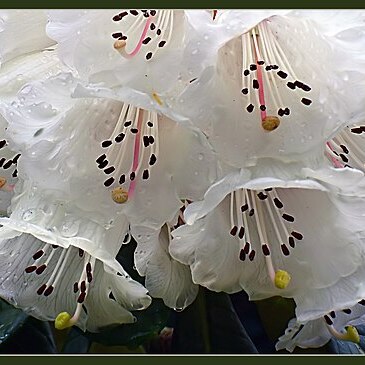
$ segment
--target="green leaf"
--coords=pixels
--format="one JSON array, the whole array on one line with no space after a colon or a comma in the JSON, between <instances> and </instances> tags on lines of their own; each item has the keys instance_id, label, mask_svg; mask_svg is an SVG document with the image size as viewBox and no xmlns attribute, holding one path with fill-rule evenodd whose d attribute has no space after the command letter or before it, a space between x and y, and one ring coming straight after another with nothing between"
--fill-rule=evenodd
<instances>
[{"instance_id":1,"label":"green leaf","mask_svg":"<svg viewBox=\"0 0 365 365\"><path fill-rule=\"evenodd\" d=\"M172 344L172 349L174 353L223 353L240 354L257 353L257 350L240 321L233 307L228 294L222 293L215 293L201 287L197 298L193 304L180 313L176 314L176 322Z\"/></svg>"},{"instance_id":2,"label":"green leaf","mask_svg":"<svg viewBox=\"0 0 365 365\"><path fill-rule=\"evenodd\" d=\"M2 300L0 300L0 344L4 343L12 335L22 326L28 317L26 313L21 310L16 308Z\"/></svg>"},{"instance_id":3,"label":"green leaf","mask_svg":"<svg viewBox=\"0 0 365 365\"><path fill-rule=\"evenodd\" d=\"M291 318L295 317L295 304L293 300L277 296L255 302L262 323L265 329L268 336L272 341L276 342L279 337L284 334L284 332L287 327L288 323Z\"/></svg>"},{"instance_id":4,"label":"green leaf","mask_svg":"<svg viewBox=\"0 0 365 365\"><path fill-rule=\"evenodd\" d=\"M122 345L131 348L135 348L145 343L157 335L166 325L169 315L170 310L163 304L162 300L154 299L152 303L147 309L133 313L137 319L137 322L132 324L125 324L108 329L106 329L99 333L93 333L87 332L86 334L91 341L100 343L104 345L113 346Z\"/></svg>"},{"instance_id":5,"label":"green leaf","mask_svg":"<svg viewBox=\"0 0 365 365\"><path fill-rule=\"evenodd\" d=\"M61 352L64 353L70 354L83 353L87 353L89 350L91 343L90 339L86 336L85 336L84 332L77 327L72 327L69 331L64 341Z\"/></svg>"},{"instance_id":6,"label":"green leaf","mask_svg":"<svg viewBox=\"0 0 365 365\"><path fill-rule=\"evenodd\" d=\"M57 351L50 325L48 322L41 321L29 316L21 310L0 299L0 353L56 353Z\"/></svg>"}]
</instances>

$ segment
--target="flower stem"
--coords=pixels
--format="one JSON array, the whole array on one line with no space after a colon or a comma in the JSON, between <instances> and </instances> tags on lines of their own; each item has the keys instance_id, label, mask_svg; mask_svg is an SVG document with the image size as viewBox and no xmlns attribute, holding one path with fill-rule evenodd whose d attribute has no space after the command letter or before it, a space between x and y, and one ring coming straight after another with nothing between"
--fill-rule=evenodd
<instances>
[{"instance_id":1,"label":"flower stem","mask_svg":"<svg viewBox=\"0 0 365 365\"><path fill-rule=\"evenodd\" d=\"M196 300L197 310L201 325L201 329L202 337L204 348L205 353L211 353L211 348L210 333L209 329L208 318L206 302L206 295L205 290L203 287L199 287L199 292Z\"/></svg>"}]
</instances>

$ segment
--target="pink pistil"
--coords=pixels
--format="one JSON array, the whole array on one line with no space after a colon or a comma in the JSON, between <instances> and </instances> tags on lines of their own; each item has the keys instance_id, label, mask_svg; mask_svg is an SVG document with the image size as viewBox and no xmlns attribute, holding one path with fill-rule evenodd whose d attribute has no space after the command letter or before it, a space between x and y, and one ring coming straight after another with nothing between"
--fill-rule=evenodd
<instances>
[{"instance_id":1,"label":"pink pistil","mask_svg":"<svg viewBox=\"0 0 365 365\"><path fill-rule=\"evenodd\" d=\"M259 94L259 101L260 105L262 105L266 106L265 100L264 89L263 77L262 72L261 65L258 64L258 60L255 48L254 49L255 56L257 68L257 79L259 86L258 92ZM260 110L261 118L262 121L264 121L267 115L266 110L262 111L263 110Z\"/></svg>"},{"instance_id":2,"label":"pink pistil","mask_svg":"<svg viewBox=\"0 0 365 365\"><path fill-rule=\"evenodd\" d=\"M138 167L139 163L140 146L141 136L141 130L143 118L143 110L139 108L139 113L137 125L138 132L137 132L134 143L134 150L133 157L132 172L134 172L135 173ZM128 193L129 200L131 198L135 190L136 184L136 175L134 179L135 180L132 180L129 186Z\"/></svg>"},{"instance_id":3,"label":"pink pistil","mask_svg":"<svg viewBox=\"0 0 365 365\"><path fill-rule=\"evenodd\" d=\"M151 16L149 17L148 17L142 33L140 38L134 50L130 53L127 53L124 49L124 56L126 56L128 58L134 57L140 50L142 46L143 40L144 40L149 28L153 18L155 17Z\"/></svg>"},{"instance_id":4,"label":"pink pistil","mask_svg":"<svg viewBox=\"0 0 365 365\"><path fill-rule=\"evenodd\" d=\"M334 167L338 168L342 168L345 166L340 162L336 159L336 158L329 154L328 154L331 159L332 163L333 163ZM334 150L330 142L327 142L327 146L331 149L332 153Z\"/></svg>"}]
</instances>

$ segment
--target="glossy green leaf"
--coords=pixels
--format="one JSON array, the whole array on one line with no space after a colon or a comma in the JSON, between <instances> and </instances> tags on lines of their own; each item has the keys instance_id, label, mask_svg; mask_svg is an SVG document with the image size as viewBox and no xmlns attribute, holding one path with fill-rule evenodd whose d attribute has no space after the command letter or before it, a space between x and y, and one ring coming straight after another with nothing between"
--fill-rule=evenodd
<instances>
[{"instance_id":1,"label":"glossy green leaf","mask_svg":"<svg viewBox=\"0 0 365 365\"><path fill-rule=\"evenodd\" d=\"M145 310L133 313L137 319L137 322L132 324L125 324L101 331L100 333L87 333L88 338L92 341L111 346L123 345L131 348L140 346L157 335L166 325L169 315L169 309L163 304L162 300L154 299L151 305Z\"/></svg>"},{"instance_id":2,"label":"glossy green leaf","mask_svg":"<svg viewBox=\"0 0 365 365\"><path fill-rule=\"evenodd\" d=\"M72 327L69 331L65 340L63 344L61 352L64 353L70 354L87 353L89 350L91 343L91 342L87 335L86 337L83 331L76 327Z\"/></svg>"},{"instance_id":3,"label":"glossy green leaf","mask_svg":"<svg viewBox=\"0 0 365 365\"><path fill-rule=\"evenodd\" d=\"M224 293L216 293L200 287L199 295L193 304L180 313L176 313L176 322L172 344L172 349L174 353L212 353L247 354L257 353L257 350L240 321L233 307L230 299L228 295Z\"/></svg>"},{"instance_id":4,"label":"glossy green leaf","mask_svg":"<svg viewBox=\"0 0 365 365\"><path fill-rule=\"evenodd\" d=\"M2 300L0 300L0 344L4 343L13 334L23 325L26 320L28 316L21 310L16 308Z\"/></svg>"}]
</instances>

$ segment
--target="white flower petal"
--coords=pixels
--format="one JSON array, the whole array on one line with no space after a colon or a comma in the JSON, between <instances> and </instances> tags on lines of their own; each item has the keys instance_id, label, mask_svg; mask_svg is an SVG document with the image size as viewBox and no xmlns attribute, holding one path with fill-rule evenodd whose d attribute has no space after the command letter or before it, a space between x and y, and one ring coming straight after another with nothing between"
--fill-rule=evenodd
<instances>
[{"instance_id":1,"label":"white flower petal","mask_svg":"<svg viewBox=\"0 0 365 365\"><path fill-rule=\"evenodd\" d=\"M0 69L0 90L1 102L10 102L14 100L18 91L27 83L36 80L44 79L55 75L61 71L62 67L57 55L56 51L49 49L50 50L36 52L22 56L5 63Z\"/></svg>"},{"instance_id":2,"label":"white flower petal","mask_svg":"<svg viewBox=\"0 0 365 365\"><path fill-rule=\"evenodd\" d=\"M294 297L302 295L308 297L307 301L314 300L309 298L309 293L317 289L326 288L355 273L363 263L363 198L341 195L337 197L318 182L309 180L283 181L276 179L259 179L248 181L242 172L230 175L209 189L203 202L193 203L186 208L187 221L195 224L180 227L173 232L174 238L170 247L170 253L175 259L191 267L194 282L206 286L211 290L233 292L245 289L253 300L276 295ZM280 289L276 288L273 283L273 274L280 270L284 270L292 277L286 288ZM338 307L347 302L348 297L337 295ZM275 188L270 191L263 190L266 188ZM247 194L250 198L247 207ZM267 256L272 257L267 262Z\"/></svg>"},{"instance_id":3,"label":"white flower petal","mask_svg":"<svg viewBox=\"0 0 365 365\"><path fill-rule=\"evenodd\" d=\"M240 249L239 243L229 237L229 232L230 228L224 221L225 216L224 207L219 206L209 215L207 219L203 218L191 226L182 226L178 228L172 233L174 238L171 243L170 250L172 257L184 264L189 265L192 273L192 278L194 283L205 286L211 290L232 293L242 290L240 283L240 278L243 269L238 257ZM248 266L244 268L247 276L256 274L255 270L256 266ZM228 234L225 233L228 228ZM258 284L255 278L256 286Z\"/></svg>"},{"instance_id":4,"label":"white flower petal","mask_svg":"<svg viewBox=\"0 0 365 365\"><path fill-rule=\"evenodd\" d=\"M113 267L118 250L129 233L129 224L138 224L158 230L166 222L172 221L182 205L182 199L199 199L215 177L215 162L213 154L200 132L183 128L173 121L153 113L111 100L99 99L72 99L70 95L77 82L70 74L62 74L49 80L26 85L20 92L18 100L7 107L5 115L9 121L8 133L14 147L21 151L20 174L22 181L16 188L10 217L1 219L3 226L18 232L27 232L46 242L67 247L72 246L79 247ZM117 204L111 199L121 173L125 173L129 200L124 204ZM140 152L136 153L136 140L134 126L125 127L131 117L141 122L139 115L147 125L140 127ZM119 145L118 138L123 129L129 128L123 145ZM115 144L110 150L104 145L114 140ZM131 165L137 179L132 179ZM2 237L10 237L7 230ZM153 156L157 161L154 165L151 161ZM150 141L145 146L145 136ZM101 163L99 156L105 156ZM121 115L128 109L126 116Z\"/></svg>"},{"instance_id":5,"label":"white flower petal","mask_svg":"<svg viewBox=\"0 0 365 365\"><path fill-rule=\"evenodd\" d=\"M1 277L0 286L0 295L14 305L23 309L30 314L42 320L54 320L60 312L74 313L77 307L77 301L82 292L82 281L87 281L87 294L76 325L83 329L95 332L110 324L134 322L134 317L128 310L141 309L149 305L150 299L143 287L126 276L120 276L110 270L105 270L101 262L88 257L84 252L81 258L78 249L73 247L66 249L59 247L53 247L29 235L24 234L19 237L9 240L2 240L0 246ZM92 281L86 280L86 275L82 280L82 275L86 262L91 262ZM47 294L47 289L53 286L53 291ZM46 283L46 290L38 290ZM75 294L75 283L77 283L78 290ZM43 265L47 265L44 270L39 270ZM32 267L39 268L32 271ZM110 297L111 292L115 300Z\"/></svg>"},{"instance_id":6,"label":"white flower petal","mask_svg":"<svg viewBox=\"0 0 365 365\"><path fill-rule=\"evenodd\" d=\"M109 10L96 10L74 11L50 11L50 21L47 27L47 33L59 43L59 51L60 57L71 69L76 70L81 78L93 82L102 82L111 87L122 85L146 92L151 95L150 90L150 84L158 92L167 88L178 79L179 68L170 66L178 65L184 48L180 44L184 41L185 17L183 11L159 11L153 20L155 27L153 31L147 28L147 36L153 39L147 44L142 44L142 48L132 59L122 57L113 47L115 40L111 35L122 32L127 38L126 52L131 53L143 34L143 30L149 20L140 15L135 17L129 13L121 22L111 20L114 16L123 11ZM155 54L150 62L146 62L146 55L151 51ZM162 48L158 46L160 41L167 41L166 45ZM160 27L162 32L160 36L154 35ZM155 57L159 61L153 62Z\"/></svg>"},{"instance_id":7,"label":"white flower petal","mask_svg":"<svg viewBox=\"0 0 365 365\"><path fill-rule=\"evenodd\" d=\"M349 306L340 308L326 313L323 317L313 320L302 322L297 318L292 319L289 323L284 335L280 337L276 347L277 350L286 349L292 353L296 346L303 348L314 348L323 346L332 338L356 342L360 339L358 334L355 329L349 329L354 333L349 332L348 325L352 326L359 324L363 324L365 311L365 300L361 299L357 304L355 300Z\"/></svg>"},{"instance_id":8,"label":"white flower petal","mask_svg":"<svg viewBox=\"0 0 365 365\"><path fill-rule=\"evenodd\" d=\"M9 238L13 235L12 231L29 233L41 240L50 244L59 245L66 248L70 246L78 247L106 263L117 271L119 267L115 259L129 228L129 223L126 217L122 214L113 218L109 223L101 224L95 212L83 211L67 201L67 196L60 197L57 190L48 189L40 190L38 186L30 181L20 181L16 185L9 218L0 218L2 224L6 229L0 231L0 238Z\"/></svg>"},{"instance_id":9,"label":"white flower petal","mask_svg":"<svg viewBox=\"0 0 365 365\"><path fill-rule=\"evenodd\" d=\"M357 302L365 298L365 286L363 282L363 278L365 274L365 268L362 264L352 275L341 278L334 284L330 286L322 288L309 288L306 293L302 293L296 296L295 300L297 305L296 312L297 320L302 323L319 318L332 311L337 311L343 308L350 308Z\"/></svg>"},{"instance_id":10,"label":"white flower petal","mask_svg":"<svg viewBox=\"0 0 365 365\"><path fill-rule=\"evenodd\" d=\"M0 15L0 65L11 59L24 54L36 51L40 51L49 46L56 43L46 36L46 29L47 17L45 11L41 10L23 9L21 10L1 10Z\"/></svg>"},{"instance_id":11,"label":"white flower petal","mask_svg":"<svg viewBox=\"0 0 365 365\"><path fill-rule=\"evenodd\" d=\"M326 152L327 157L336 168L350 167L358 169L363 172L365 172L365 160L364 141L365 135L363 134L365 130L363 125L356 124L356 125L347 126L341 130L327 143Z\"/></svg>"},{"instance_id":12,"label":"white flower petal","mask_svg":"<svg viewBox=\"0 0 365 365\"><path fill-rule=\"evenodd\" d=\"M258 48L262 55L256 57L257 51L249 33L232 40L220 49L217 66L213 75L203 76L188 86L180 97L168 101L174 110L189 119L206 133L212 146L225 162L236 167L243 167L257 164L262 159L273 159L285 162L302 161L308 166L322 156L326 141L350 120L355 122L365 115L362 108L365 91L363 80L364 58L356 52L348 52L341 42L334 38L322 33L317 23L309 17L298 18L289 14L285 16L275 16L261 23L254 32L259 33ZM262 126L262 119L279 118L280 126L268 132ZM289 108L290 115L281 115L285 108ZM265 61L264 65L258 65L257 61ZM265 69L273 65L279 69ZM211 74L212 70L206 69L205 74ZM296 86L298 81L305 85ZM260 105L267 109L261 111ZM252 64L256 70L250 70Z\"/></svg>"},{"instance_id":13,"label":"white flower petal","mask_svg":"<svg viewBox=\"0 0 365 365\"><path fill-rule=\"evenodd\" d=\"M276 349L279 350L285 349L289 351L289 352L293 352L296 346L303 348L315 348L320 347L326 344L331 338L330 334L325 326L324 320L322 319L316 321L312 321L304 325L304 327L293 318L289 323L284 335L280 337L278 342L276 345Z\"/></svg>"},{"instance_id":14,"label":"white flower petal","mask_svg":"<svg viewBox=\"0 0 365 365\"><path fill-rule=\"evenodd\" d=\"M72 69L77 71L82 79L117 91L124 88L144 93L151 101L153 92L169 96L178 95L191 80L199 76L206 67L215 63L218 48L230 38L245 31L263 19L276 14L285 14L289 11L277 10L253 12L229 11L219 11L217 19L213 20L211 12L198 10L166 10L148 11L124 10L117 11L94 10L90 11L51 11L47 31L51 38L56 39L60 46L60 57ZM119 48L121 55L113 49L113 42L121 42L125 45ZM138 44L140 40L144 40L139 48ZM133 67L128 66L133 62Z\"/></svg>"},{"instance_id":15,"label":"white flower petal","mask_svg":"<svg viewBox=\"0 0 365 365\"><path fill-rule=\"evenodd\" d=\"M5 134L6 125L6 121L0 116L0 179L0 215L3 216L7 215L7 211L13 194L12 194L14 186L17 180L17 162L19 158L19 155L9 148L8 144L4 138Z\"/></svg>"},{"instance_id":16,"label":"white flower petal","mask_svg":"<svg viewBox=\"0 0 365 365\"><path fill-rule=\"evenodd\" d=\"M169 307L182 310L194 301L198 292L198 286L193 284L189 267L180 263L172 258L169 253L169 247L170 241L169 236L170 233L165 225L161 230L155 231L141 227L132 227L132 233L138 242L135 254L135 264L140 275L146 276L145 285L152 297L162 298L165 304Z\"/></svg>"},{"instance_id":17,"label":"white flower petal","mask_svg":"<svg viewBox=\"0 0 365 365\"><path fill-rule=\"evenodd\" d=\"M339 39L344 38L348 41L351 36L357 35L357 37L361 34L360 30L364 28L365 12L360 10L350 10L342 9L333 10L327 9L322 11L314 10L294 10L291 14L294 16L299 18L308 17L315 21L321 29L321 31L327 35L339 37ZM359 44L362 42L357 38L355 42Z\"/></svg>"},{"instance_id":18,"label":"white flower petal","mask_svg":"<svg viewBox=\"0 0 365 365\"><path fill-rule=\"evenodd\" d=\"M6 103L11 103L15 98L17 93L26 83L36 79L42 79L56 74L61 71L60 63L55 52L51 50L28 54L5 63L0 70L0 109L6 115ZM0 114L0 133L1 137L0 170L0 176L6 180L6 184L0 188L0 209L3 215L6 214L7 208L10 204L13 188L16 181L17 173L17 165L20 155L19 150L10 148L7 142L6 130L7 126L7 122Z\"/></svg>"},{"instance_id":19,"label":"white flower petal","mask_svg":"<svg viewBox=\"0 0 365 365\"><path fill-rule=\"evenodd\" d=\"M62 189L70 196L70 200L80 209L89 211L97 207L99 214L104 215L103 224L109 222L121 207L110 200L110 190L116 186L120 174L124 173L128 184L131 165L135 165L134 157L137 156L138 167L133 167L137 175L135 199L125 207L130 217L135 221L140 215L140 208L142 204L145 214L143 223L159 226L172 219L181 204L180 200L185 198L198 199L215 178L215 161L213 153L200 132L183 128L173 121L149 111L144 111L112 100L100 99L73 99L69 97L77 82L69 75L65 74L44 83L36 83L23 89L16 104L8 108L5 115L10 122L8 133L13 142L23 153L22 173L25 177L34 179L41 189ZM153 120L153 128L142 125L144 137L152 134L154 144L149 143L147 147L141 142L140 153L136 155L134 143L134 126L123 131L123 125L130 119L135 119L137 115L143 115L143 121ZM115 138L122 132L127 135L122 144L115 143L109 150L100 142ZM104 154L109 164L108 168L98 166L95 161ZM147 160L153 153L158 160L151 169ZM150 170L148 178L142 179L143 169ZM48 179L44 179L42 171L53 171L47 174ZM108 179L116 182L103 186ZM40 161L39 156L48 157ZM140 114L132 115L133 111ZM160 199L163 193L164 199ZM84 199L85 193L88 198Z\"/></svg>"},{"instance_id":20,"label":"white flower petal","mask_svg":"<svg viewBox=\"0 0 365 365\"><path fill-rule=\"evenodd\" d=\"M232 172L211 186L207 191L205 195L204 200L197 202L188 206L184 214L187 224L193 224L198 219L204 216L211 211L231 192L242 188L249 189L262 190L269 187L287 188L285 187L296 188L311 189L326 190L326 188L322 185L313 180L306 180L288 181L267 177L254 179L250 180L251 174L249 170L242 169L238 171Z\"/></svg>"}]
</instances>

